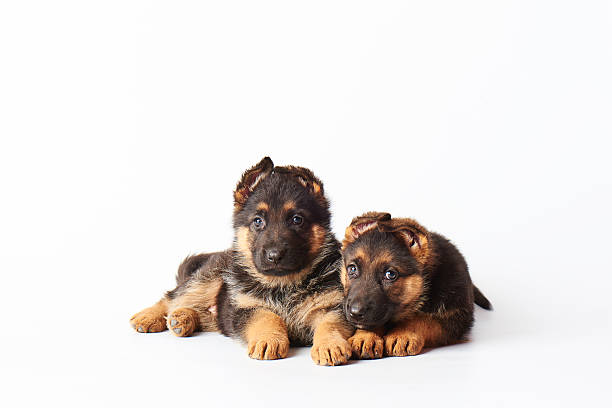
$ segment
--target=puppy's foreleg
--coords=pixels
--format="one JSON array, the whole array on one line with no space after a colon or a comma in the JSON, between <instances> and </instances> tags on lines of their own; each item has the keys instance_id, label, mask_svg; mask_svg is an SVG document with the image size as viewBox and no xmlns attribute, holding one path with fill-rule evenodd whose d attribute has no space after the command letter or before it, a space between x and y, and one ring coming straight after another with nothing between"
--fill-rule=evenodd
<instances>
[{"instance_id":1,"label":"puppy's foreleg","mask_svg":"<svg viewBox=\"0 0 612 408\"><path fill-rule=\"evenodd\" d=\"M352 350L353 357L359 359L375 359L383 357L384 347L384 342L383 338L384 330L382 327L369 331L370 330L357 329L353 335L348 340L350 346Z\"/></svg>"},{"instance_id":2,"label":"puppy's foreleg","mask_svg":"<svg viewBox=\"0 0 612 408\"><path fill-rule=\"evenodd\" d=\"M388 356L401 356L416 355L420 353L425 346L431 347L439 345L444 338L445 334L442 326L437 319L426 316L418 316L406 321L401 322L391 329L384 337L385 354Z\"/></svg>"},{"instance_id":3,"label":"puppy's foreleg","mask_svg":"<svg viewBox=\"0 0 612 408\"><path fill-rule=\"evenodd\" d=\"M242 332L242 338L247 342L248 354L251 358L262 360L270 360L283 358L287 357L289 349L289 342L286 324L280 316L265 308L257 308L253 309L244 309L240 312L243 316L247 314Z\"/></svg>"},{"instance_id":4,"label":"puppy's foreleg","mask_svg":"<svg viewBox=\"0 0 612 408\"><path fill-rule=\"evenodd\" d=\"M313 345L311 349L311 356L314 362L319 365L330 365L332 366L344 364L348 361L351 355L351 348L347 340L353 332L352 328L346 321L341 313L337 311L332 311L323 313L313 320L314 333L313 340Z\"/></svg>"}]
</instances>

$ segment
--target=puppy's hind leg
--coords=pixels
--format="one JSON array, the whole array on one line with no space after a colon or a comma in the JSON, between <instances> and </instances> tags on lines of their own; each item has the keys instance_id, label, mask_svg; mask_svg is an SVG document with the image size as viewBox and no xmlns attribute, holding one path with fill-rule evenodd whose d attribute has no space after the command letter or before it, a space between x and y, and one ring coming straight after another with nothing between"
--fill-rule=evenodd
<instances>
[{"instance_id":1,"label":"puppy's hind leg","mask_svg":"<svg viewBox=\"0 0 612 408\"><path fill-rule=\"evenodd\" d=\"M193 280L188 284L180 295L171 300L166 321L167 326L173 334L179 337L186 337L190 336L197 331L218 331L216 308L217 299L222 283L220 276L216 278L204 280Z\"/></svg>"},{"instance_id":2,"label":"puppy's hind leg","mask_svg":"<svg viewBox=\"0 0 612 408\"><path fill-rule=\"evenodd\" d=\"M130 318L130 323L135 330L141 333L151 333L160 332L166 330L166 316L168 309L168 301L166 297L164 297L154 305L143 310L137 313Z\"/></svg>"}]
</instances>

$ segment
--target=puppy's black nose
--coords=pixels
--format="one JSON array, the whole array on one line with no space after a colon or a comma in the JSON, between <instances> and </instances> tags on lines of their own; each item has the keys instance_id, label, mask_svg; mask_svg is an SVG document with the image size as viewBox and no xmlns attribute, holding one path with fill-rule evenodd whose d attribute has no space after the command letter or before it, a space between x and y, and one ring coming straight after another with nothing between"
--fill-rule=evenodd
<instances>
[{"instance_id":1,"label":"puppy's black nose","mask_svg":"<svg viewBox=\"0 0 612 408\"><path fill-rule=\"evenodd\" d=\"M366 308L364 304L360 302L352 302L349 308L349 311L351 318L358 320L363 318L365 313Z\"/></svg>"},{"instance_id":2,"label":"puppy's black nose","mask_svg":"<svg viewBox=\"0 0 612 408\"><path fill-rule=\"evenodd\" d=\"M276 248L272 248L267 250L266 251L266 259L270 262L277 264L282 258L285 252Z\"/></svg>"}]
</instances>

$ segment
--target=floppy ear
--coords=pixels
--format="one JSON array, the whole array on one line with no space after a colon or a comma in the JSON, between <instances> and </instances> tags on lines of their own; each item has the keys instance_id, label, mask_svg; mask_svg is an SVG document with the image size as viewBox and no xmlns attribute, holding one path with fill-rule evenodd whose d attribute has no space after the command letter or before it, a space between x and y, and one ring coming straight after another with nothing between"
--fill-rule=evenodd
<instances>
[{"instance_id":1,"label":"floppy ear","mask_svg":"<svg viewBox=\"0 0 612 408\"><path fill-rule=\"evenodd\" d=\"M234 207L236 211L240 210L245 204L248 198L260 182L271 173L274 167L272 160L268 157L264 157L260 162L253 167L245 171L237 185L234 194Z\"/></svg>"},{"instance_id":2,"label":"floppy ear","mask_svg":"<svg viewBox=\"0 0 612 408\"><path fill-rule=\"evenodd\" d=\"M328 202L324 194L323 183L316 177L312 171L304 167L292 166L279 166L274 169L275 173L283 173L292 176L314 196L320 204L326 208L329 206Z\"/></svg>"},{"instance_id":3,"label":"floppy ear","mask_svg":"<svg viewBox=\"0 0 612 408\"><path fill-rule=\"evenodd\" d=\"M423 265L429 262L433 252L430 233L422 226L414 220L407 218L400 218L390 220L379 225L379 230L392 233L398 237L406 246L417 261Z\"/></svg>"},{"instance_id":4,"label":"floppy ear","mask_svg":"<svg viewBox=\"0 0 612 408\"><path fill-rule=\"evenodd\" d=\"M360 216L354 218L349 226L345 231L345 239L343 240L342 247L344 249L351 243L355 241L360 236L366 232L375 229L379 224L379 223L391 220L391 216L389 213L377 212L367 212Z\"/></svg>"}]
</instances>

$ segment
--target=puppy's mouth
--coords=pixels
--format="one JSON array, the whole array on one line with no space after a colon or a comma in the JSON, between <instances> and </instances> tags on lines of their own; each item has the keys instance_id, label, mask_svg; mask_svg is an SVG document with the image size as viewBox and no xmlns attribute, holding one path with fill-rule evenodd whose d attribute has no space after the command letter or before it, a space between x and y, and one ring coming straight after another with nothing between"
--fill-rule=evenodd
<instances>
[{"instance_id":1,"label":"puppy's mouth","mask_svg":"<svg viewBox=\"0 0 612 408\"><path fill-rule=\"evenodd\" d=\"M260 269L259 271L263 274L269 276L285 276L293 274L300 272L300 269L277 268L276 268L272 268L268 269Z\"/></svg>"},{"instance_id":2,"label":"puppy's mouth","mask_svg":"<svg viewBox=\"0 0 612 408\"><path fill-rule=\"evenodd\" d=\"M371 330L384 324L384 323L375 322L371 322L357 321L353 319L348 316L346 316L348 322L355 327L359 329L366 330Z\"/></svg>"},{"instance_id":3,"label":"puppy's mouth","mask_svg":"<svg viewBox=\"0 0 612 408\"><path fill-rule=\"evenodd\" d=\"M371 325L355 323L352 322L350 323L358 329L367 330L372 330L376 327L378 326L374 325Z\"/></svg>"}]
</instances>

